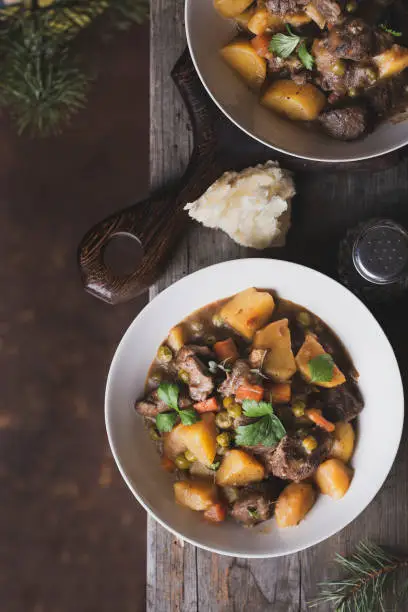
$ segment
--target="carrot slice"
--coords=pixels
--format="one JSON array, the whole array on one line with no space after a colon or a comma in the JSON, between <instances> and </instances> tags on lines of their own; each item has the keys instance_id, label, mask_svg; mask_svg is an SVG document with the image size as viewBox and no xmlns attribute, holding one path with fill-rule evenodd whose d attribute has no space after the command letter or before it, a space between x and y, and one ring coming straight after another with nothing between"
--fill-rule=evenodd
<instances>
[{"instance_id":1,"label":"carrot slice","mask_svg":"<svg viewBox=\"0 0 408 612\"><path fill-rule=\"evenodd\" d=\"M252 385L248 383L240 386L237 390L235 396L237 400L247 400L245 399L252 400L261 401L263 397L264 391L263 387L258 385Z\"/></svg>"},{"instance_id":2,"label":"carrot slice","mask_svg":"<svg viewBox=\"0 0 408 612\"><path fill-rule=\"evenodd\" d=\"M223 361L227 360L231 362L237 360L239 356L237 348L233 339L232 338L228 338L225 340L214 343L214 350L219 361Z\"/></svg>"},{"instance_id":3,"label":"carrot slice","mask_svg":"<svg viewBox=\"0 0 408 612\"><path fill-rule=\"evenodd\" d=\"M204 513L204 518L211 522L216 523L221 522L225 520L227 514L227 510L225 505L221 503L216 503L209 507Z\"/></svg>"},{"instance_id":4,"label":"carrot slice","mask_svg":"<svg viewBox=\"0 0 408 612\"><path fill-rule=\"evenodd\" d=\"M257 54L261 57L266 57L269 52L269 46L271 37L264 34L260 34L251 39L251 43Z\"/></svg>"},{"instance_id":5,"label":"carrot slice","mask_svg":"<svg viewBox=\"0 0 408 612\"><path fill-rule=\"evenodd\" d=\"M219 411L219 406L217 401L215 397L212 397L208 399L194 404L194 406L195 410L199 413L214 412Z\"/></svg>"},{"instance_id":6,"label":"carrot slice","mask_svg":"<svg viewBox=\"0 0 408 612\"><path fill-rule=\"evenodd\" d=\"M271 385L268 390L270 390L271 394L272 403L278 404L282 404L289 403L291 399L291 385L288 383L277 383Z\"/></svg>"},{"instance_id":7,"label":"carrot slice","mask_svg":"<svg viewBox=\"0 0 408 612\"><path fill-rule=\"evenodd\" d=\"M163 455L161 459L161 466L165 471L169 472L173 472L176 468L175 463L169 459L166 455Z\"/></svg>"},{"instance_id":8,"label":"carrot slice","mask_svg":"<svg viewBox=\"0 0 408 612\"><path fill-rule=\"evenodd\" d=\"M328 432L333 432L335 429L335 425L323 417L321 410L315 409L309 409L304 412L308 418L317 425Z\"/></svg>"}]
</instances>

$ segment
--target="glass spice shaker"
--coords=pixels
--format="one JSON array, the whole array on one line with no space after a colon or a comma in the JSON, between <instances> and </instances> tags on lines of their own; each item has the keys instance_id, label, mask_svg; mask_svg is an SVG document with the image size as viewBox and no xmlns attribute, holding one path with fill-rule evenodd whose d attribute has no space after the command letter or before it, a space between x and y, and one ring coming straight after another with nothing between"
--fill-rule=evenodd
<instances>
[{"instance_id":1,"label":"glass spice shaker","mask_svg":"<svg viewBox=\"0 0 408 612\"><path fill-rule=\"evenodd\" d=\"M341 281L352 291L365 301L382 302L399 297L408 287L408 233L406 229L392 220L386 219L374 219L368 222L362 223L348 231L345 237L340 244L338 256L338 271Z\"/></svg>"}]
</instances>

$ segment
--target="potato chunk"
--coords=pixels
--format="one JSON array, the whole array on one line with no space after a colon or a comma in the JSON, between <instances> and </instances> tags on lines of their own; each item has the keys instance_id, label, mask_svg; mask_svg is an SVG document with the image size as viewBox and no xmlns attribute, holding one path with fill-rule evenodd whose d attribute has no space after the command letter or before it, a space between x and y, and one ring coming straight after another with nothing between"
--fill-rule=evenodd
<instances>
[{"instance_id":1,"label":"potato chunk","mask_svg":"<svg viewBox=\"0 0 408 612\"><path fill-rule=\"evenodd\" d=\"M213 483L197 481L179 481L173 484L176 502L186 507L196 511L205 511L216 502L217 496L216 486Z\"/></svg>"},{"instance_id":2,"label":"potato chunk","mask_svg":"<svg viewBox=\"0 0 408 612\"><path fill-rule=\"evenodd\" d=\"M214 0L214 5L217 11L224 17L228 18L232 18L236 17L248 8L252 2L252 0Z\"/></svg>"},{"instance_id":3,"label":"potato chunk","mask_svg":"<svg viewBox=\"0 0 408 612\"><path fill-rule=\"evenodd\" d=\"M352 456L354 450L355 434L353 427L349 422L341 421L336 423L334 434L334 442L332 447L331 456L340 460L347 464Z\"/></svg>"},{"instance_id":4,"label":"potato chunk","mask_svg":"<svg viewBox=\"0 0 408 612\"><path fill-rule=\"evenodd\" d=\"M239 74L250 88L257 90L262 86L266 76L266 60L259 56L249 41L236 40L222 48L220 52L221 56L231 68Z\"/></svg>"},{"instance_id":5,"label":"potato chunk","mask_svg":"<svg viewBox=\"0 0 408 612\"><path fill-rule=\"evenodd\" d=\"M296 371L296 363L292 352L291 343L291 337L287 319L283 319L273 322L256 332L253 344L254 349L269 349L264 359L262 368L274 381L281 382L287 381Z\"/></svg>"},{"instance_id":6,"label":"potato chunk","mask_svg":"<svg viewBox=\"0 0 408 612\"><path fill-rule=\"evenodd\" d=\"M314 335L308 334L305 339L305 340L296 357L296 364L302 376L306 381L311 382L312 379L309 366L309 362L317 356L327 354ZM346 379L344 375L334 363L333 374L331 380L326 382L314 382L316 385L328 388L335 387L344 383Z\"/></svg>"},{"instance_id":7,"label":"potato chunk","mask_svg":"<svg viewBox=\"0 0 408 612\"><path fill-rule=\"evenodd\" d=\"M265 475L265 470L261 463L247 453L241 450L230 450L225 456L220 467L216 473L216 483L221 486L243 486L253 482L261 481Z\"/></svg>"},{"instance_id":8,"label":"potato chunk","mask_svg":"<svg viewBox=\"0 0 408 612\"><path fill-rule=\"evenodd\" d=\"M309 83L302 85L298 85L294 81L282 79L275 82L267 89L261 99L261 104L273 110L278 113L282 114L293 120L306 121L311 121L315 120L323 109L326 103L326 99L323 93L316 87Z\"/></svg>"},{"instance_id":9,"label":"potato chunk","mask_svg":"<svg viewBox=\"0 0 408 612\"><path fill-rule=\"evenodd\" d=\"M252 340L254 334L259 328L263 326L272 315L275 306L273 298L270 294L266 292L258 291L254 288L249 288L237 294L222 307L220 313L221 318L232 328L248 340Z\"/></svg>"},{"instance_id":10,"label":"potato chunk","mask_svg":"<svg viewBox=\"0 0 408 612\"><path fill-rule=\"evenodd\" d=\"M274 32L283 31L285 27L283 19L279 15L274 15L265 8L258 8L255 12L251 19L248 23L248 30L254 34L258 35L262 34L268 30Z\"/></svg>"},{"instance_id":11,"label":"potato chunk","mask_svg":"<svg viewBox=\"0 0 408 612\"><path fill-rule=\"evenodd\" d=\"M180 429L178 434L182 442L184 442L185 446L197 459L201 463L205 465L211 465L214 461L217 445L216 441L217 433L215 423L215 417L213 413L206 413L202 415L201 420L191 425L182 425L178 426Z\"/></svg>"},{"instance_id":12,"label":"potato chunk","mask_svg":"<svg viewBox=\"0 0 408 612\"><path fill-rule=\"evenodd\" d=\"M184 425L179 424L175 427L168 433L163 433L163 451L165 456L172 460L173 460L179 455L185 452L187 448L184 438L182 434Z\"/></svg>"},{"instance_id":13,"label":"potato chunk","mask_svg":"<svg viewBox=\"0 0 408 612\"><path fill-rule=\"evenodd\" d=\"M303 483L290 483L283 491L278 498L275 509L275 515L278 526L282 528L296 525L300 522L315 503L316 494L311 484Z\"/></svg>"},{"instance_id":14,"label":"potato chunk","mask_svg":"<svg viewBox=\"0 0 408 612\"><path fill-rule=\"evenodd\" d=\"M376 56L373 59L377 66L380 78L388 78L401 72L408 67L408 49L395 44L391 48Z\"/></svg>"},{"instance_id":15,"label":"potato chunk","mask_svg":"<svg viewBox=\"0 0 408 612\"><path fill-rule=\"evenodd\" d=\"M352 477L352 470L346 466L340 459L332 458L322 463L318 468L315 475L316 482L319 488L322 493L330 496L335 499L339 499L343 497L347 491L350 485Z\"/></svg>"}]
</instances>

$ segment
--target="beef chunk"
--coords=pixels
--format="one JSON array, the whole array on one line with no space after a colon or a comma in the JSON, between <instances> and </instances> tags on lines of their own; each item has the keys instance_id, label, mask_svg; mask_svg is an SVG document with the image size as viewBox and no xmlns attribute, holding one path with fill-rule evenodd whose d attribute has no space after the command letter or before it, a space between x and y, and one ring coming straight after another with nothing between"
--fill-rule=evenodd
<instances>
[{"instance_id":1,"label":"beef chunk","mask_svg":"<svg viewBox=\"0 0 408 612\"><path fill-rule=\"evenodd\" d=\"M312 0L312 3L316 8L323 16L328 23L333 24L337 23L341 17L342 7L345 1L341 0L339 1L331 0Z\"/></svg>"},{"instance_id":2,"label":"beef chunk","mask_svg":"<svg viewBox=\"0 0 408 612\"><path fill-rule=\"evenodd\" d=\"M392 111L397 111L402 109L407 103L408 98L407 85L407 77L405 73L392 79L387 79L380 82L377 85L366 92L369 107L379 116L386 116Z\"/></svg>"},{"instance_id":3,"label":"beef chunk","mask_svg":"<svg viewBox=\"0 0 408 612\"><path fill-rule=\"evenodd\" d=\"M144 399L136 402L135 406L135 410L140 414L145 417L155 418L159 413L165 412L170 410L169 406L158 397L157 390L153 391ZM179 408L184 409L191 405L191 399L184 395L180 395L178 399L178 404Z\"/></svg>"},{"instance_id":4,"label":"beef chunk","mask_svg":"<svg viewBox=\"0 0 408 612\"><path fill-rule=\"evenodd\" d=\"M364 402L357 384L350 380L342 385L329 389L321 390L321 398L324 403L324 411L328 418L333 421L349 421L355 418L362 410L364 406Z\"/></svg>"},{"instance_id":5,"label":"beef chunk","mask_svg":"<svg viewBox=\"0 0 408 612\"><path fill-rule=\"evenodd\" d=\"M291 436L287 435L281 440L277 448L263 455L263 459L267 470L275 476L282 479L299 482L313 475L317 468L329 455L332 445L332 438L330 434L319 428L314 428L309 431L317 440L318 446L313 452L309 453L304 449L302 442L302 437L295 435Z\"/></svg>"},{"instance_id":6,"label":"beef chunk","mask_svg":"<svg viewBox=\"0 0 408 612\"><path fill-rule=\"evenodd\" d=\"M276 15L281 15L283 16L289 13L295 12L302 9L311 0L266 0L266 6L270 12Z\"/></svg>"},{"instance_id":7,"label":"beef chunk","mask_svg":"<svg viewBox=\"0 0 408 612\"><path fill-rule=\"evenodd\" d=\"M360 61L369 58L373 53L375 41L374 37L373 30L366 22L360 19L351 19L331 29L328 39L328 50L337 57L356 61Z\"/></svg>"},{"instance_id":8,"label":"beef chunk","mask_svg":"<svg viewBox=\"0 0 408 612\"><path fill-rule=\"evenodd\" d=\"M234 504L231 511L233 518L246 525L254 525L258 523L269 519L272 514L272 501L260 492L245 492Z\"/></svg>"},{"instance_id":9,"label":"beef chunk","mask_svg":"<svg viewBox=\"0 0 408 612\"><path fill-rule=\"evenodd\" d=\"M332 137L341 140L350 141L358 138L369 131L369 120L367 111L364 107L356 106L340 108L325 111L320 115L319 119L325 131Z\"/></svg>"},{"instance_id":10,"label":"beef chunk","mask_svg":"<svg viewBox=\"0 0 408 612\"><path fill-rule=\"evenodd\" d=\"M188 382L190 397L196 401L202 401L208 398L214 388L214 382L206 367L197 355L210 356L211 352L207 347L203 347L192 345L185 345L178 351L175 362L175 367L178 373L181 369L188 374L189 384Z\"/></svg>"},{"instance_id":11,"label":"beef chunk","mask_svg":"<svg viewBox=\"0 0 408 612\"><path fill-rule=\"evenodd\" d=\"M256 378L250 371L250 367L247 361L240 359L238 359L234 364L231 372L227 374L227 378L220 386L218 390L221 395L226 396L234 395L239 387L244 384L252 384L256 382Z\"/></svg>"}]
</instances>

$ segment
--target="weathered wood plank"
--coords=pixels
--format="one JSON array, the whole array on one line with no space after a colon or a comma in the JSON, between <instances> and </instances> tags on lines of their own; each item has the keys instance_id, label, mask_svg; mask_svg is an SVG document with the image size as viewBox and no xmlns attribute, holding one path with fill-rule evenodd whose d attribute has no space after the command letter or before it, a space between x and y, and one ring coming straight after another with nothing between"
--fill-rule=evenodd
<instances>
[{"instance_id":1,"label":"weathered wood plank","mask_svg":"<svg viewBox=\"0 0 408 612\"><path fill-rule=\"evenodd\" d=\"M150 518L148 526L147 612L306 612L308 602L316 593L316 583L327 576L335 552L348 553L362 537L389 544L398 544L408 548L408 525L405 519L408 499L408 448L404 445L390 476L374 502L353 524L329 540L302 553L275 560L245 560L218 556L181 543ZM299 174L296 178L299 195L294 204L292 229L286 249L275 249L262 255L299 261L335 277L338 242L348 227L370 216L388 215L407 223L408 217L404 200L408 185L408 162L403 162L398 167L372 175L327 172L317 175ZM152 4L151 37L151 143L150 148L151 184L154 189L180 177L186 166L192 147L187 115L169 74L185 45L183 17L183 0L157 0ZM257 254L238 247L222 234L191 225L191 229L181 242L177 252L158 283L151 291L152 296L189 272L220 261ZM376 314L393 342L401 365L408 372L408 341L401 342L401 328L404 324L406 305L394 312L392 306L383 306Z\"/></svg>"}]
</instances>

